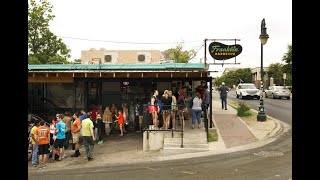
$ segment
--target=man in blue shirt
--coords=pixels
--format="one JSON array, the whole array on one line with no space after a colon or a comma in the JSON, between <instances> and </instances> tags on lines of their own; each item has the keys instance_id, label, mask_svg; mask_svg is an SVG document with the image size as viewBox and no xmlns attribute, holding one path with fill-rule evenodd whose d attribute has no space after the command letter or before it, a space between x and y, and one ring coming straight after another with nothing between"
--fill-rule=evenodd
<instances>
[{"instance_id":1,"label":"man in blue shirt","mask_svg":"<svg viewBox=\"0 0 320 180\"><path fill-rule=\"evenodd\" d=\"M61 161L63 157L64 158L66 158L61 156L64 155L64 145L66 136L65 135L66 129L66 125L64 121L62 120L56 124L56 131L55 129L56 136L56 140L54 142L53 147L54 147L52 156L52 160L54 160L55 155L58 151L59 153L59 159L56 160Z\"/></svg>"},{"instance_id":2,"label":"man in blue shirt","mask_svg":"<svg viewBox=\"0 0 320 180\"><path fill-rule=\"evenodd\" d=\"M80 112L81 113L80 120L81 122L88 117L87 116L87 115L85 111L83 110L85 109L81 109Z\"/></svg>"}]
</instances>

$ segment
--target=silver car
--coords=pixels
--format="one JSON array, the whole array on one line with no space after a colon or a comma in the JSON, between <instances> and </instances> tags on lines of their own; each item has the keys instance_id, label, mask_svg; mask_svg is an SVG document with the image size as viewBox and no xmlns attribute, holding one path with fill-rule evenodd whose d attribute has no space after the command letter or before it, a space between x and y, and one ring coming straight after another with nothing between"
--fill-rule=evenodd
<instances>
[{"instance_id":1,"label":"silver car","mask_svg":"<svg viewBox=\"0 0 320 180\"><path fill-rule=\"evenodd\" d=\"M273 98L273 99L277 98L281 98L283 97L287 99L290 99L291 93L291 92L287 87L283 86L271 86L266 90L265 91L265 97L268 98Z\"/></svg>"}]
</instances>

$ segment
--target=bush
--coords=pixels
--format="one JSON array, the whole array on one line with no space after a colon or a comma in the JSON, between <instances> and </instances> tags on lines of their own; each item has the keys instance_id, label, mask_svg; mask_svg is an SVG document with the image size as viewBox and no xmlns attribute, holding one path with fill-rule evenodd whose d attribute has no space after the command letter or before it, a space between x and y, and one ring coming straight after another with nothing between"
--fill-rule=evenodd
<instances>
[{"instance_id":1,"label":"bush","mask_svg":"<svg viewBox=\"0 0 320 180\"><path fill-rule=\"evenodd\" d=\"M218 134L216 132L212 133L214 132L209 132L208 135L208 142L211 142L219 140L218 139Z\"/></svg>"},{"instance_id":2,"label":"bush","mask_svg":"<svg viewBox=\"0 0 320 180\"><path fill-rule=\"evenodd\" d=\"M239 104L237 110L237 116L242 117L246 116L250 116L251 114L250 107L245 104L245 101L244 101L240 103Z\"/></svg>"}]
</instances>

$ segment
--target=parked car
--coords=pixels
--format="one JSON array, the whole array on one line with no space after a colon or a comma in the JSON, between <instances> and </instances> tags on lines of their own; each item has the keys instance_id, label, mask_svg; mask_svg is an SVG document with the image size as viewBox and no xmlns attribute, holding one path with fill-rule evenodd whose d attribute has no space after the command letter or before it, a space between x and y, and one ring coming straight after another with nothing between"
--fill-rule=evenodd
<instances>
[{"instance_id":1,"label":"parked car","mask_svg":"<svg viewBox=\"0 0 320 180\"><path fill-rule=\"evenodd\" d=\"M290 99L291 93L291 92L287 87L283 86L271 86L266 90L265 91L265 97L267 98L269 97L274 99L277 98L281 98L283 97L287 99Z\"/></svg>"},{"instance_id":2,"label":"parked car","mask_svg":"<svg viewBox=\"0 0 320 180\"><path fill-rule=\"evenodd\" d=\"M236 97L239 98L243 99L245 97L255 98L259 99L260 97L260 92L253 83L240 83L236 88Z\"/></svg>"}]
</instances>

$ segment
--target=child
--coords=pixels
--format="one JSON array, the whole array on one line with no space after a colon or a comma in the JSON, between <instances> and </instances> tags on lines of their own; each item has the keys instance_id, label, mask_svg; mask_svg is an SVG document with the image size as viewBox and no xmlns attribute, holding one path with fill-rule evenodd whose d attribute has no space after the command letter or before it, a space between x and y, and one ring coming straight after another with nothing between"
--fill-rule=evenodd
<instances>
[{"instance_id":1,"label":"child","mask_svg":"<svg viewBox=\"0 0 320 180\"><path fill-rule=\"evenodd\" d=\"M119 110L118 112L118 116L116 116L117 120L114 122L118 122L118 124L120 128L121 133L120 136L123 136L124 128L124 119L122 114L122 110Z\"/></svg>"}]
</instances>

